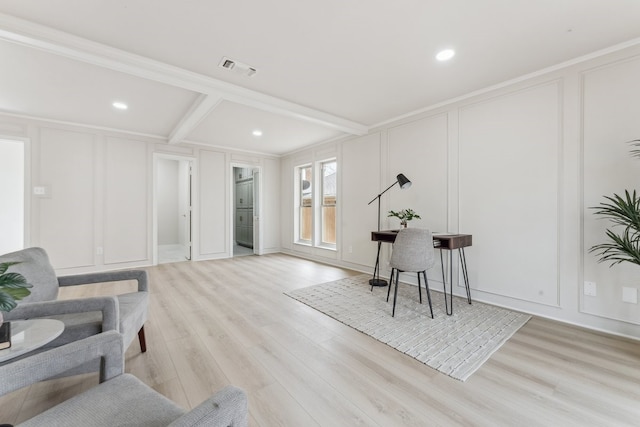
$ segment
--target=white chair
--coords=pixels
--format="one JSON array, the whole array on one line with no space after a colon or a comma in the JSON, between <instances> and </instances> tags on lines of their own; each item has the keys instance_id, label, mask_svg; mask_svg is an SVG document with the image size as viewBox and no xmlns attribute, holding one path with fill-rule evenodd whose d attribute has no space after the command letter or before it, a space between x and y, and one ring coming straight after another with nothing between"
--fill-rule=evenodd
<instances>
[{"instance_id":1,"label":"white chair","mask_svg":"<svg viewBox=\"0 0 640 427\"><path fill-rule=\"evenodd\" d=\"M424 278L431 316L434 317L426 270L432 267L435 262L435 252L433 244L433 238L429 229L406 228L400 230L394 242L390 265L392 269L389 284L387 299L388 303L392 284L395 276L395 286L393 304L392 317L395 317L395 311L399 277L401 272L408 272L417 273L418 280L419 300L422 305L421 282L420 274L422 274Z\"/></svg>"}]
</instances>

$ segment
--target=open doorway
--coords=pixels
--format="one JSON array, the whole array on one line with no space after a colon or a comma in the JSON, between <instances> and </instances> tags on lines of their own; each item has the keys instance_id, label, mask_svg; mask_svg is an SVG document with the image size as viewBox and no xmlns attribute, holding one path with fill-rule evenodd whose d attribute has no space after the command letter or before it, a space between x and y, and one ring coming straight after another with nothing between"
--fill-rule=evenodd
<instances>
[{"instance_id":1,"label":"open doorway","mask_svg":"<svg viewBox=\"0 0 640 427\"><path fill-rule=\"evenodd\" d=\"M16 251L24 248L25 244L25 141L0 139L0 192L2 199L0 206L0 254Z\"/></svg>"},{"instance_id":2,"label":"open doorway","mask_svg":"<svg viewBox=\"0 0 640 427\"><path fill-rule=\"evenodd\" d=\"M157 263L166 263L192 260L192 159L182 157L158 155L155 159L155 235Z\"/></svg>"},{"instance_id":3,"label":"open doorway","mask_svg":"<svg viewBox=\"0 0 640 427\"><path fill-rule=\"evenodd\" d=\"M232 195L233 206L232 225L232 256L239 256L260 254L260 230L259 226L260 210L260 169L255 167L247 166L233 166L232 171Z\"/></svg>"}]
</instances>

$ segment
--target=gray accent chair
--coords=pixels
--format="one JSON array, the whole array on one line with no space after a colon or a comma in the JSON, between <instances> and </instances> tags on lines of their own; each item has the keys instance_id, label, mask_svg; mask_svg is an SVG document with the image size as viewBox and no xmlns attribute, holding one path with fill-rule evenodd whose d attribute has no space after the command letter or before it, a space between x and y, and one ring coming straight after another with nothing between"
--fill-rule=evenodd
<instances>
[{"instance_id":1,"label":"gray accent chair","mask_svg":"<svg viewBox=\"0 0 640 427\"><path fill-rule=\"evenodd\" d=\"M112 329L119 331L123 336L124 344L127 349L137 334L142 352L146 352L146 345L143 326L147 319L149 299L147 272L142 270L130 270L57 277L45 250L41 248L33 247L0 256L0 262L16 261L21 263L10 267L10 271L21 273L33 287L29 296L18 302L18 306L13 310L4 314L5 321L43 317L58 319L65 323L64 332L59 337L37 351L44 351L50 348L56 347ZM105 297L81 298L69 300L56 300L60 286L69 286L110 282L136 279L138 286L137 292ZM67 375L97 371L99 367L99 359L70 371Z\"/></svg>"},{"instance_id":2,"label":"gray accent chair","mask_svg":"<svg viewBox=\"0 0 640 427\"><path fill-rule=\"evenodd\" d=\"M168 399L146 385L133 375L124 373L124 348L123 337L115 331L108 331L0 367L0 396L72 369L96 357L101 358L100 384L53 407L18 425L25 427L45 426L49 427L124 426L148 427L163 426L179 427L194 426L223 427L247 427L248 401L244 390L231 386L225 387L193 409L187 412Z\"/></svg>"},{"instance_id":3,"label":"gray accent chair","mask_svg":"<svg viewBox=\"0 0 640 427\"><path fill-rule=\"evenodd\" d=\"M387 299L388 303L392 284L395 276L395 286L393 304L392 317L395 317L395 311L399 277L401 272L410 272L417 273L418 280L419 300L422 305L421 280L420 274L424 277L426 293L428 298L431 317L434 318L432 305L426 270L432 267L435 263L435 253L432 234L430 230L413 228L406 228L400 230L394 242L390 265L392 269L389 284Z\"/></svg>"}]
</instances>

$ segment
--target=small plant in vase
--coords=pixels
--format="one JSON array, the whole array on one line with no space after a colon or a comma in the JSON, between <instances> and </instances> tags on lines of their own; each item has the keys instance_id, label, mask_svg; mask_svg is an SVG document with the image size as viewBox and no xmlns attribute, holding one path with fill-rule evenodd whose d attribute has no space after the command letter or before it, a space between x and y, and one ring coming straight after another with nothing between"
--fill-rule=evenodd
<instances>
[{"instance_id":1,"label":"small plant in vase","mask_svg":"<svg viewBox=\"0 0 640 427\"><path fill-rule=\"evenodd\" d=\"M404 210L396 211L390 210L387 217L396 217L400 219L400 223L403 228L407 228L407 222L415 218L416 219L421 219L420 215L415 212L414 210L410 209L402 209Z\"/></svg>"},{"instance_id":2,"label":"small plant in vase","mask_svg":"<svg viewBox=\"0 0 640 427\"><path fill-rule=\"evenodd\" d=\"M26 297L31 293L29 289L33 286L27 283L26 279L22 274L13 272L6 272L13 265L19 264L19 262L5 262L0 264L0 324L3 324L3 319L2 312L8 312L14 309L17 305L16 301Z\"/></svg>"}]
</instances>

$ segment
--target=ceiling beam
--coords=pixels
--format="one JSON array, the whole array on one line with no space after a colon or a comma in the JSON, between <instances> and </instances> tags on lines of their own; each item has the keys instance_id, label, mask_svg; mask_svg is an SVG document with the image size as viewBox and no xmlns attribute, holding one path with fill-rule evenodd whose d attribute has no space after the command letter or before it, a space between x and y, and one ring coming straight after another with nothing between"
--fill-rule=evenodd
<instances>
[{"instance_id":1,"label":"ceiling beam","mask_svg":"<svg viewBox=\"0 0 640 427\"><path fill-rule=\"evenodd\" d=\"M0 14L0 40L8 41L105 68L207 95L220 96L224 99L269 112L313 123L354 135L362 135L368 132L368 127L362 124L278 98L235 85L158 61L98 43L57 30L4 14Z\"/></svg>"},{"instance_id":2,"label":"ceiling beam","mask_svg":"<svg viewBox=\"0 0 640 427\"><path fill-rule=\"evenodd\" d=\"M168 139L169 144L176 144L182 142L195 127L215 108L222 102L223 98L219 96L201 94L171 133Z\"/></svg>"}]
</instances>

